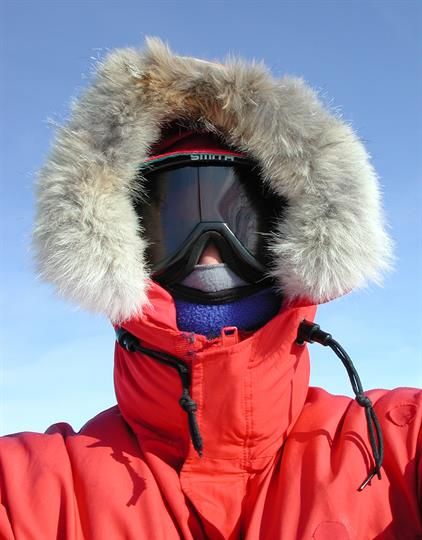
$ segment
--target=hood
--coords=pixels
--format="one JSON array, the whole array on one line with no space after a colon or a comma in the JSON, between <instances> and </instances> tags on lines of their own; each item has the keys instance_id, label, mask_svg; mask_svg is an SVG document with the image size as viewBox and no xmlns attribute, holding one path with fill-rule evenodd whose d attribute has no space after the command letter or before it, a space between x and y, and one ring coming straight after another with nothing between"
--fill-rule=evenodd
<instances>
[{"instance_id":1,"label":"hood","mask_svg":"<svg viewBox=\"0 0 422 540\"><path fill-rule=\"evenodd\" d=\"M59 293L87 309L106 314L115 323L140 313L147 302L149 270L145 260L146 241L132 201L143 194L138 165L148 157L151 147L159 140L162 126L178 121L217 133L229 145L253 158L260 165L262 182L287 202L287 209L275 224L270 236L271 272L287 303L304 297L312 303L324 302L362 285L368 280L378 281L390 258L390 241L384 230L377 179L363 146L351 128L324 108L314 92L300 80L291 78L275 79L263 65L233 59L225 63L209 62L176 55L159 39L148 39L145 50L125 49L114 51L100 64L93 82L74 106L69 121L58 132L48 159L39 176L37 213L34 240L40 274L55 285Z\"/></svg>"}]
</instances>

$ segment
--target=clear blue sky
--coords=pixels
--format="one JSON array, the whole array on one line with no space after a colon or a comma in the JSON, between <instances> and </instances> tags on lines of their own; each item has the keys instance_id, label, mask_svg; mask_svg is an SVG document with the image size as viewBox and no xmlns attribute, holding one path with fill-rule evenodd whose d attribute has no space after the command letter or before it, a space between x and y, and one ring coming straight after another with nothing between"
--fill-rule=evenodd
<instances>
[{"instance_id":1,"label":"clear blue sky","mask_svg":"<svg viewBox=\"0 0 422 540\"><path fill-rule=\"evenodd\" d=\"M146 35L156 35L166 40L176 52L212 59L224 58L228 53L265 60L275 75L292 74L304 77L333 107L340 108L345 119L351 122L366 143L383 186L386 213L396 245L396 269L385 280L384 288L371 287L320 307L317 321L337 338L350 353L361 374L365 388L422 385L421 256L422 232L421 42L422 4L419 0L377 1L332 0L255 2L241 1L84 1L0 0L1 135L1 324L0 433L24 430L43 430L54 421L68 421L77 429L92 415L115 403L112 381L114 334L107 320L87 314L55 298L49 286L36 282L29 248L31 227L34 211L33 186L35 173L42 163L54 132L46 119L61 123L68 114L70 100L86 87L94 61L116 46L141 46ZM333 392L351 394L345 371L331 352L312 345L312 382Z\"/></svg>"}]
</instances>

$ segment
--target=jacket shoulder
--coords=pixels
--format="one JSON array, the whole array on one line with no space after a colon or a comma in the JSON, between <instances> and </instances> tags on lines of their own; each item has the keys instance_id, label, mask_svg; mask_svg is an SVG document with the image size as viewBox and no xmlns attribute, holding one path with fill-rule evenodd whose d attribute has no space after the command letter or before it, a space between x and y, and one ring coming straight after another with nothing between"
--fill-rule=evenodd
<instances>
[{"instance_id":1,"label":"jacket shoulder","mask_svg":"<svg viewBox=\"0 0 422 540\"><path fill-rule=\"evenodd\" d=\"M380 400L387 402L399 401L405 399L416 400L420 405L422 397L422 389L410 387L400 387L389 390L387 389L370 389L364 393L370 396L373 402ZM340 400L346 400L350 401L354 399L345 395L333 394L320 387L309 387L307 402L314 402L329 401L334 402Z\"/></svg>"},{"instance_id":2,"label":"jacket shoulder","mask_svg":"<svg viewBox=\"0 0 422 540\"><path fill-rule=\"evenodd\" d=\"M421 419L422 409L422 390L417 388L404 387L391 390L379 389L368 390L365 393L371 400L378 414L386 416L396 425L400 424L404 425ZM316 412L320 409L325 411L325 415L331 411L333 415L343 415L349 407L361 409L353 398L342 395L335 395L330 393L319 387L310 387L305 404L305 408L309 408L312 412Z\"/></svg>"},{"instance_id":3,"label":"jacket shoulder","mask_svg":"<svg viewBox=\"0 0 422 540\"><path fill-rule=\"evenodd\" d=\"M331 394L319 388L310 388L304 408L287 440L283 450L276 497L287 504L295 495L304 511L299 515L306 524L308 514L319 521L322 527L345 522L344 526L353 532L349 538L416 538L421 526L420 506L422 501L420 428L422 416L422 391L411 388L400 388L393 390L372 390L365 393L371 400L382 430L384 453L380 481L376 477L362 492L358 489L374 468L374 459L365 411L353 398ZM329 538L336 536L330 532L320 537Z\"/></svg>"},{"instance_id":4,"label":"jacket shoulder","mask_svg":"<svg viewBox=\"0 0 422 540\"><path fill-rule=\"evenodd\" d=\"M422 397L422 390L414 388L398 388L391 390L376 389L365 392L372 402L381 427L384 443L384 468L392 469L399 475L411 470L417 474L418 468L422 466L421 453ZM332 442L334 448L337 442L344 438L364 441L369 448L368 431L364 408L359 405L354 399L344 396L333 395L320 388L310 388L305 406L293 431L297 432L320 433L324 431Z\"/></svg>"},{"instance_id":5,"label":"jacket shoulder","mask_svg":"<svg viewBox=\"0 0 422 540\"><path fill-rule=\"evenodd\" d=\"M54 482L58 485L65 483L72 483L72 463L83 450L84 448L95 447L98 440L115 445L115 441L121 439L125 432L128 437L129 431L117 406L100 413L86 423L79 432L75 432L68 423L62 422L54 424L47 429L45 433L23 432L0 437L0 464L3 470L0 486L4 490L5 483L9 489L14 486L22 486L28 483L35 489L47 482Z\"/></svg>"},{"instance_id":6,"label":"jacket shoulder","mask_svg":"<svg viewBox=\"0 0 422 540\"><path fill-rule=\"evenodd\" d=\"M369 397L383 427L388 431L394 427L418 429L422 422L422 389L404 387L391 390L377 389L366 391L365 395ZM354 422L356 418L364 418L363 408L353 398L341 395L333 395L321 388L310 387L301 417L310 427L323 423Z\"/></svg>"},{"instance_id":7,"label":"jacket shoulder","mask_svg":"<svg viewBox=\"0 0 422 540\"><path fill-rule=\"evenodd\" d=\"M76 435L69 424L61 423L53 426L45 434L26 432L9 435L0 438L0 537L8 540L14 538L53 538L55 526L57 531L58 516L63 515L63 524L68 522L67 516L75 515L72 470L66 447L66 438ZM74 528L74 519L70 519L69 524Z\"/></svg>"},{"instance_id":8,"label":"jacket shoulder","mask_svg":"<svg viewBox=\"0 0 422 540\"><path fill-rule=\"evenodd\" d=\"M12 454L16 457L24 449L27 454L38 451L47 452L58 452L65 451L67 441L72 438L81 436L87 433L109 431L111 425L123 423L118 407L114 406L98 414L86 423L79 432L75 432L71 425L65 422L59 422L48 427L45 433L33 432L21 432L5 435L0 438L0 457L7 457L9 450L18 453Z\"/></svg>"},{"instance_id":9,"label":"jacket shoulder","mask_svg":"<svg viewBox=\"0 0 422 540\"><path fill-rule=\"evenodd\" d=\"M0 438L0 537L12 538L10 530L17 537L46 538L55 538L58 522L62 522L64 536L72 539L80 528L76 498L78 473L75 476L75 463L84 458L84 450L95 444L102 435L107 433L108 438L113 437L119 429L125 429L117 407L113 407L93 418L77 434L68 423L57 423L48 428L46 433L23 432L5 436Z\"/></svg>"}]
</instances>

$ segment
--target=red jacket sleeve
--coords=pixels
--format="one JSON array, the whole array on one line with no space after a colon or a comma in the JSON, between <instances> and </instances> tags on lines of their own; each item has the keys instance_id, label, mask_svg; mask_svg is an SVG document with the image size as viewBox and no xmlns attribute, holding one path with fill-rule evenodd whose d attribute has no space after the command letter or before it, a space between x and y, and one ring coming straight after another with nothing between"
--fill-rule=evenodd
<instances>
[{"instance_id":1,"label":"red jacket sleeve","mask_svg":"<svg viewBox=\"0 0 422 540\"><path fill-rule=\"evenodd\" d=\"M71 466L66 449L66 436L74 433L68 424L59 424L49 429L48 434L22 433L0 438L0 538L7 540L17 538L24 538L28 540L39 540L43 538L75 538L76 516L74 485Z\"/></svg>"}]
</instances>

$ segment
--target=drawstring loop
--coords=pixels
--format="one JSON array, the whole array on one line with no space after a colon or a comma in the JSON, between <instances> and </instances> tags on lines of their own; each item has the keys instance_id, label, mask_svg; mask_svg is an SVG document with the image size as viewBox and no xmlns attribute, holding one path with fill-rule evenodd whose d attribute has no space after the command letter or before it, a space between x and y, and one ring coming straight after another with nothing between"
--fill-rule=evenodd
<instances>
[{"instance_id":1,"label":"drawstring loop","mask_svg":"<svg viewBox=\"0 0 422 540\"><path fill-rule=\"evenodd\" d=\"M350 357L338 342L334 340L330 334L321 330L318 324L303 320L299 327L296 343L302 345L306 342L311 343L316 342L324 346L329 346L339 358L343 364L348 374L353 391L355 395L355 399L360 406L364 408L368 431L369 439L374 460L374 466L367 477L358 488L358 491L362 491L371 481L376 476L381 480L381 470L384 454L384 447L381 427L371 401L364 393L361 381L356 369Z\"/></svg>"},{"instance_id":2,"label":"drawstring loop","mask_svg":"<svg viewBox=\"0 0 422 540\"><path fill-rule=\"evenodd\" d=\"M202 456L203 444L196 415L197 405L190 395L190 372L188 366L179 359L166 353L147 348L141 345L137 338L121 327L116 327L116 337L118 344L129 352L140 352L156 360L177 370L181 380L183 392L179 402L182 409L187 413L190 435L193 446L200 457Z\"/></svg>"}]
</instances>

